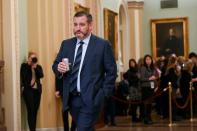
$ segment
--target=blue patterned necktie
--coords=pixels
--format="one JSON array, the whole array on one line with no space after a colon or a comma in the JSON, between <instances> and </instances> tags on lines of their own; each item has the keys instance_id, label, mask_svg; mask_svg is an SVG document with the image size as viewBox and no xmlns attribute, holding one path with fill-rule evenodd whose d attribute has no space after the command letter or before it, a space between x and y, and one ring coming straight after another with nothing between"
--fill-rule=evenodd
<instances>
[{"instance_id":1,"label":"blue patterned necktie","mask_svg":"<svg viewBox=\"0 0 197 131\"><path fill-rule=\"evenodd\" d=\"M76 54L74 63L72 67L71 77L70 86L70 92L77 91L77 80L79 72L80 62L81 64L82 51L82 47L84 43L85 42L81 41L79 43L80 45L77 50L77 53Z\"/></svg>"}]
</instances>

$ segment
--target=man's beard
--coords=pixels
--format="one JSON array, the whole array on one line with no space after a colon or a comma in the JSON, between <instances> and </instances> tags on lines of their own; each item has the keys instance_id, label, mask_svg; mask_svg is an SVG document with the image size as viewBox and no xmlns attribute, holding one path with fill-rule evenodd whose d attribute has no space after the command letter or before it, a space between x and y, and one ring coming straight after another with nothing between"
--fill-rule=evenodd
<instances>
[{"instance_id":1,"label":"man's beard","mask_svg":"<svg viewBox=\"0 0 197 131\"><path fill-rule=\"evenodd\" d=\"M75 37L78 33L82 33L83 34L83 38L84 37L88 36L89 32L84 32L86 33L79 31L77 31L73 34L75 34Z\"/></svg>"}]
</instances>

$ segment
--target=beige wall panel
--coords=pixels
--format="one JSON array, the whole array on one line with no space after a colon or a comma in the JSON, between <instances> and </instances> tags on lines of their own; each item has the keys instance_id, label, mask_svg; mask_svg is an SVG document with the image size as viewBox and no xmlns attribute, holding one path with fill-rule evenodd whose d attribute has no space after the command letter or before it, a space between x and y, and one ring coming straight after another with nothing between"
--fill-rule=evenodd
<instances>
[{"instance_id":1,"label":"beige wall panel","mask_svg":"<svg viewBox=\"0 0 197 131\"><path fill-rule=\"evenodd\" d=\"M41 128L46 127L50 128L55 126L54 123L53 119L56 114L55 115L54 106L54 95L52 93L53 85L52 83L49 85L50 80L49 80L51 76L50 75L51 70L50 69L51 62L48 60L53 57L51 57L52 53L50 55L49 53L49 49L51 44L51 40L50 33L53 31L49 32L50 30L51 20L49 20L49 13L50 15L48 8L50 8L50 1L44 0L42 0L40 5L41 5L42 8L40 8L41 14L41 43L39 43L40 50L41 49L42 49L40 53L40 58L42 58L42 64L44 72L43 87L42 99L40 109L40 126Z\"/></svg>"},{"instance_id":2,"label":"beige wall panel","mask_svg":"<svg viewBox=\"0 0 197 131\"><path fill-rule=\"evenodd\" d=\"M98 14L97 10L98 6L97 8L98 4L97 6L98 3L97 0L93 1L94 0L87 0L87 2L86 2L88 7L90 8L90 13L92 14L93 18L93 26L94 24L93 32L94 34L98 34L97 23L98 25L98 18L97 20L98 15L96 14Z\"/></svg>"},{"instance_id":3,"label":"beige wall panel","mask_svg":"<svg viewBox=\"0 0 197 131\"><path fill-rule=\"evenodd\" d=\"M134 28L135 30L134 23L134 10L131 10L130 8L129 12L129 16L130 22L129 20L130 33L130 37L129 35L130 39L130 49L131 47L130 51L131 50L129 54L130 58L135 58L135 52L136 54L135 49L135 32Z\"/></svg>"},{"instance_id":4,"label":"beige wall panel","mask_svg":"<svg viewBox=\"0 0 197 131\"><path fill-rule=\"evenodd\" d=\"M40 110L39 110L37 126L39 128L53 128L57 127L62 126L61 107L61 101L55 98L54 94L55 92L54 75L51 69L51 66L56 55L59 49L61 43L64 38L65 40L65 33L68 32L68 22L64 23L66 21L66 17L70 14L66 14L65 10L67 10L69 5L67 1L61 0L56 1L52 0L36 0L34 1L28 1L28 25L29 43L28 41L29 46L29 50L33 50L33 51L37 52L39 59L39 63L42 65L44 73L44 77L42 81L43 85L43 91L41 99Z\"/></svg>"},{"instance_id":5,"label":"beige wall panel","mask_svg":"<svg viewBox=\"0 0 197 131\"><path fill-rule=\"evenodd\" d=\"M53 36L53 42L52 44L55 48L55 52L54 56L56 55L59 50L61 43L63 39L67 39L68 38L70 34L69 33L69 4L67 0L62 0L58 1L54 1L53 4L53 17L51 19L53 22L52 27L53 25L53 32L52 30Z\"/></svg>"},{"instance_id":6,"label":"beige wall panel","mask_svg":"<svg viewBox=\"0 0 197 131\"><path fill-rule=\"evenodd\" d=\"M69 36L69 31L70 33L69 28L69 20L68 19L70 18L69 13L70 15L69 6L70 8L69 4L70 6L69 2L71 1L65 0L61 0L61 2L58 2L58 5L60 5L55 8L59 9L59 12L61 12L59 17L60 17L62 22L63 28L61 30L63 31L62 36L64 38ZM55 20L58 21L58 19ZM55 15L57 15L56 13Z\"/></svg>"},{"instance_id":7,"label":"beige wall panel","mask_svg":"<svg viewBox=\"0 0 197 131\"><path fill-rule=\"evenodd\" d=\"M36 0L32 0L27 2L28 6L27 11L28 9L27 17L28 15L28 40L29 38L28 44L29 50L36 51L38 43L39 43L38 38L39 38L38 29L38 1Z\"/></svg>"},{"instance_id":8,"label":"beige wall panel","mask_svg":"<svg viewBox=\"0 0 197 131\"><path fill-rule=\"evenodd\" d=\"M3 103L2 104L5 109L5 123L8 131L20 131L21 127L21 123L20 115L21 117L20 110L20 81L18 76L20 76L20 70L19 58L20 54L19 47L19 40L18 15L18 0L3 0L2 6L3 26L3 44L4 42L3 46L3 56L5 61L4 76L4 87L6 87L3 94L2 99Z\"/></svg>"},{"instance_id":9,"label":"beige wall panel","mask_svg":"<svg viewBox=\"0 0 197 131\"><path fill-rule=\"evenodd\" d=\"M140 41L140 57L143 57L144 55L144 48L143 44L144 46L143 41L143 8L139 9L139 23L140 21L139 26L140 24L139 29L140 37L139 35L140 39L139 38Z\"/></svg>"}]
</instances>

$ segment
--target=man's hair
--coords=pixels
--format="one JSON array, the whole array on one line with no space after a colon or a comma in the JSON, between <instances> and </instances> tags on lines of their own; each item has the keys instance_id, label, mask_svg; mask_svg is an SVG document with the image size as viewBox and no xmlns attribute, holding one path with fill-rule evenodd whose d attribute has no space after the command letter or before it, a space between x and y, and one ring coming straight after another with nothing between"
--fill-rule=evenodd
<instances>
[{"instance_id":1,"label":"man's hair","mask_svg":"<svg viewBox=\"0 0 197 131\"><path fill-rule=\"evenodd\" d=\"M92 15L87 12L83 11L78 11L80 12L75 13L74 17L78 17L85 16L87 17L87 22L90 23L93 21L92 16Z\"/></svg>"},{"instance_id":2,"label":"man's hair","mask_svg":"<svg viewBox=\"0 0 197 131\"><path fill-rule=\"evenodd\" d=\"M195 52L191 52L190 54L189 52L189 59L191 59L193 57L197 57L197 54Z\"/></svg>"}]
</instances>

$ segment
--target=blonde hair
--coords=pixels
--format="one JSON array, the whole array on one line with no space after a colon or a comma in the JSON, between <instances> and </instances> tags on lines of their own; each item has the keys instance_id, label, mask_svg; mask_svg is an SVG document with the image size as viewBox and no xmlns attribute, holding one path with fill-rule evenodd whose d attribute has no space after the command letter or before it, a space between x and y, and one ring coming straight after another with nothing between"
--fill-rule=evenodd
<instances>
[{"instance_id":1,"label":"blonde hair","mask_svg":"<svg viewBox=\"0 0 197 131\"><path fill-rule=\"evenodd\" d=\"M28 58L32 55L36 55L36 53L32 51L29 51L28 54Z\"/></svg>"},{"instance_id":2,"label":"blonde hair","mask_svg":"<svg viewBox=\"0 0 197 131\"><path fill-rule=\"evenodd\" d=\"M173 68L175 69L176 68L177 58L173 56L170 56L168 62L165 74L166 76L168 74L170 69Z\"/></svg>"},{"instance_id":3,"label":"blonde hair","mask_svg":"<svg viewBox=\"0 0 197 131\"><path fill-rule=\"evenodd\" d=\"M194 65L192 61L193 60L188 59L190 60L188 60L184 63L183 70L187 70L189 73L192 72L193 67Z\"/></svg>"},{"instance_id":4,"label":"blonde hair","mask_svg":"<svg viewBox=\"0 0 197 131\"><path fill-rule=\"evenodd\" d=\"M180 66L181 65L185 62L185 58L182 56L178 56L177 58L177 62Z\"/></svg>"}]
</instances>

